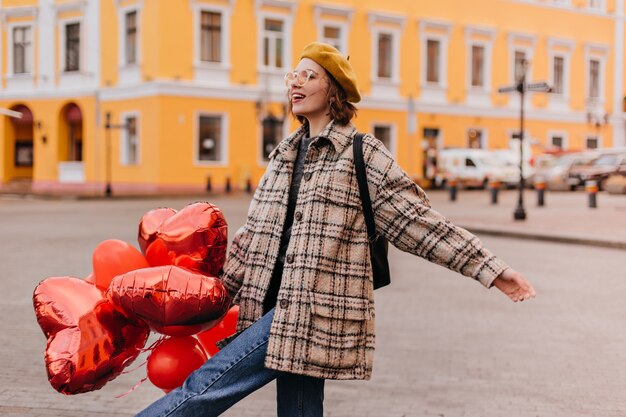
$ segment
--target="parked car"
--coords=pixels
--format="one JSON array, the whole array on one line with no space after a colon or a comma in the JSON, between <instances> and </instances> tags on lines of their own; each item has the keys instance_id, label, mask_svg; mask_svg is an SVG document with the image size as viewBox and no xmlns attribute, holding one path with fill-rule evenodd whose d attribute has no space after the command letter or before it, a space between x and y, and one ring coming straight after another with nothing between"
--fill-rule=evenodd
<instances>
[{"instance_id":1,"label":"parked car","mask_svg":"<svg viewBox=\"0 0 626 417\"><path fill-rule=\"evenodd\" d=\"M446 149L439 151L437 158L437 172L435 178L435 186L442 187L448 182L453 179L457 181L458 185L465 188L484 188L488 185L489 181L500 181L506 186L513 186L519 182L519 170L517 167L504 163L493 155L490 151L480 149L476 149L456 148L458 149Z\"/></svg>"},{"instance_id":2,"label":"parked car","mask_svg":"<svg viewBox=\"0 0 626 417\"><path fill-rule=\"evenodd\" d=\"M516 177L515 183L518 184L520 176L519 174L520 158L519 152L506 149L491 150L489 152L502 163L514 168L516 171ZM533 176L535 169L531 162L532 156L529 152L524 154L524 160L522 165L523 171L523 175L527 185L529 184L528 180Z\"/></svg>"},{"instance_id":3,"label":"parked car","mask_svg":"<svg viewBox=\"0 0 626 417\"><path fill-rule=\"evenodd\" d=\"M589 164L581 167L577 171L577 177L579 181L578 185L584 185L588 181L596 181L599 189L601 190L605 189L606 181L608 177L614 174L621 174L626 175L626 153L615 153L611 152L602 154L595 159Z\"/></svg>"},{"instance_id":4,"label":"parked car","mask_svg":"<svg viewBox=\"0 0 626 417\"><path fill-rule=\"evenodd\" d=\"M573 187L570 181L570 173L589 163L598 156L594 153L586 152L577 152L573 153L563 154L559 156L550 155L537 157L535 171L530 182L533 184L540 182L544 183L547 189L552 190L569 190Z\"/></svg>"}]
</instances>

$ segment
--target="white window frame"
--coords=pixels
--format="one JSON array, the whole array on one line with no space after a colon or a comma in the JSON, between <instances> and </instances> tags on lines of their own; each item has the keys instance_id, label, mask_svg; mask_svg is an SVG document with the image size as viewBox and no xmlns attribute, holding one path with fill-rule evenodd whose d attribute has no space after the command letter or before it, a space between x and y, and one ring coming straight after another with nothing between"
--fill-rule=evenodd
<instances>
[{"instance_id":1,"label":"white window frame","mask_svg":"<svg viewBox=\"0 0 626 417\"><path fill-rule=\"evenodd\" d=\"M370 132L374 133L376 127L389 128L390 134L389 150L391 154L395 157L397 156L397 128L396 124L385 121L372 121L370 125Z\"/></svg>"},{"instance_id":2,"label":"white window frame","mask_svg":"<svg viewBox=\"0 0 626 417\"><path fill-rule=\"evenodd\" d=\"M143 3L134 4L122 7L118 7L118 57L119 81L120 85L139 84L141 81L141 75L140 71L143 56L142 49L142 21ZM136 20L137 24L136 41L137 41L136 50L136 62L130 64L126 62L126 14L132 12L137 12Z\"/></svg>"},{"instance_id":3,"label":"white window frame","mask_svg":"<svg viewBox=\"0 0 626 417\"><path fill-rule=\"evenodd\" d=\"M591 134L586 134L584 140L584 149L599 149L604 147L603 142L603 138L601 135ZM587 147L589 138L590 139L597 139L598 143L598 144L597 148L589 148Z\"/></svg>"},{"instance_id":4,"label":"white window frame","mask_svg":"<svg viewBox=\"0 0 626 417\"><path fill-rule=\"evenodd\" d=\"M595 44L586 44L584 48L585 70L585 100L587 111L596 114L605 114L604 105L606 102L606 94L607 62L609 50L609 47L605 45ZM595 98L588 97L590 85L590 60L597 60L599 63L599 96Z\"/></svg>"},{"instance_id":5,"label":"white window frame","mask_svg":"<svg viewBox=\"0 0 626 417\"><path fill-rule=\"evenodd\" d=\"M554 137L561 137L563 141L563 145L561 148L562 150L566 150L570 148L569 137L569 135L567 131L563 131L549 130L548 133L548 144L549 148L554 146L552 141Z\"/></svg>"},{"instance_id":6,"label":"white window frame","mask_svg":"<svg viewBox=\"0 0 626 417\"><path fill-rule=\"evenodd\" d=\"M467 56L466 67L466 86L468 93L467 100L467 104L471 106L491 106L491 99L490 97L492 86L493 43L495 38L495 29L491 28L473 27L467 27L465 31L466 39ZM480 46L484 48L484 54L483 73L484 82L483 86L472 86L472 70L473 66L472 55L473 46Z\"/></svg>"},{"instance_id":7,"label":"white window frame","mask_svg":"<svg viewBox=\"0 0 626 417\"><path fill-rule=\"evenodd\" d=\"M515 46L510 51L510 63L509 78L511 85L517 84L517 80L515 76L516 68L516 53L519 52L525 53L524 54L527 65L525 74L526 76L526 82L531 81L532 75L532 50L529 48L521 46Z\"/></svg>"},{"instance_id":8,"label":"white window frame","mask_svg":"<svg viewBox=\"0 0 626 417\"><path fill-rule=\"evenodd\" d=\"M85 40L84 19L81 17L72 18L62 19L58 21L59 25L59 65L58 70L60 74L64 75L79 74L84 72L85 64L85 53L86 49L85 44ZM67 26L73 24L79 24L79 66L78 70L72 71L66 71L66 30Z\"/></svg>"},{"instance_id":9,"label":"white window frame","mask_svg":"<svg viewBox=\"0 0 626 417\"><path fill-rule=\"evenodd\" d=\"M515 51L521 51L525 53L527 63L526 80L531 81L533 74L533 60L536 43L536 37L533 35L523 33L513 32L508 35L509 66L509 73L508 78L511 84L515 84L518 80L515 80Z\"/></svg>"},{"instance_id":10,"label":"white window frame","mask_svg":"<svg viewBox=\"0 0 626 417\"><path fill-rule=\"evenodd\" d=\"M292 32L293 18L284 14L263 12L259 14L258 23L259 31L257 41L257 57L258 55L257 65L259 76L259 85L265 84L266 88L271 91L284 91L284 74L291 69L293 65L292 60ZM263 61L264 51L264 41L265 19L279 20L283 22L283 61L284 67L278 68L264 65Z\"/></svg>"},{"instance_id":11,"label":"white window frame","mask_svg":"<svg viewBox=\"0 0 626 417\"><path fill-rule=\"evenodd\" d=\"M466 148L470 148L469 137L469 131L474 130L480 132L480 145L481 145L479 149L489 149L488 132L487 128L483 127L478 127L470 126L466 128L465 133L466 142L465 145Z\"/></svg>"},{"instance_id":12,"label":"white window frame","mask_svg":"<svg viewBox=\"0 0 626 417\"><path fill-rule=\"evenodd\" d=\"M317 30L318 34L317 39L321 42L332 44L324 36L324 29L327 27L331 27L339 29L340 35L338 41L339 44L337 49L343 54L347 56L348 54L348 47L347 36L349 29L349 24L345 22L341 22L330 20L318 20L318 26Z\"/></svg>"},{"instance_id":13,"label":"white window frame","mask_svg":"<svg viewBox=\"0 0 626 417\"><path fill-rule=\"evenodd\" d=\"M571 89L570 85L571 81L571 54L575 45L574 41L562 39L552 38L548 40L548 80L549 85L554 86L554 81L555 77L554 70L554 61L556 57L560 57L564 59L563 66L563 90L562 94L554 93L548 95L549 101L549 107L551 110L564 111L568 111Z\"/></svg>"},{"instance_id":14,"label":"white window frame","mask_svg":"<svg viewBox=\"0 0 626 417\"><path fill-rule=\"evenodd\" d=\"M287 70L289 61L287 59L288 51L285 47L288 41L287 39L287 22L285 16L266 14L262 20L261 47L260 56L262 69L266 71L271 72ZM267 31L266 26L267 20L271 20L280 22L282 27L282 32L276 32L281 34L279 35L275 34L274 31ZM268 39L268 45L269 49L267 52L269 62L269 66L265 64L264 60L266 52L264 49L266 39ZM283 49L281 56L279 53L276 46L279 40L281 40ZM279 67L273 64L280 59L283 65Z\"/></svg>"},{"instance_id":15,"label":"white window frame","mask_svg":"<svg viewBox=\"0 0 626 417\"><path fill-rule=\"evenodd\" d=\"M119 22L119 66L121 70L130 67L137 67L141 65L142 59L142 44L141 40L142 30L141 20L142 16L142 5L135 4L135 5L118 8ZM136 36L136 58L134 63L129 63L126 61L127 57L127 52L126 33L127 35L126 18L127 14L131 13L136 12L136 25L137 29Z\"/></svg>"},{"instance_id":16,"label":"white window frame","mask_svg":"<svg viewBox=\"0 0 626 417\"><path fill-rule=\"evenodd\" d=\"M588 97L586 97L588 101L596 101L594 100L602 101L603 80L604 66L601 58L594 56L589 56L586 61L587 65L587 84L586 92ZM591 66L592 63L597 64L597 96L591 96L591 87L592 83Z\"/></svg>"},{"instance_id":17,"label":"white window frame","mask_svg":"<svg viewBox=\"0 0 626 417\"><path fill-rule=\"evenodd\" d=\"M59 82L58 87L61 89L74 90L77 88L92 88L97 79L98 67L96 54L99 56L98 47L99 38L98 25L93 19L98 16L94 13L94 8L87 4L87 2L79 1L81 2L70 2L56 3L52 6L55 14L55 25L58 36L58 44L55 44L56 65L55 66ZM65 25L73 23L80 23L80 62L78 71L65 72ZM79 15L66 18L61 18L65 13L70 13ZM90 41L93 41L94 45L89 45Z\"/></svg>"},{"instance_id":18,"label":"white window frame","mask_svg":"<svg viewBox=\"0 0 626 417\"><path fill-rule=\"evenodd\" d=\"M141 120L139 111L129 111L120 113L120 117L121 125L125 125L127 118L135 118L136 122L136 161L133 162L129 161L128 148L130 137L126 128L121 129L120 142L120 165L125 166L137 166L141 164L141 126L140 124Z\"/></svg>"},{"instance_id":19,"label":"white window frame","mask_svg":"<svg viewBox=\"0 0 626 417\"><path fill-rule=\"evenodd\" d=\"M260 167L267 167L269 160L265 159L263 148L263 133L264 135L263 127L263 123L264 119L272 115L280 120L280 116L269 113L265 113L258 121L258 133L257 158L257 162ZM273 152L282 138L286 137L289 133L290 123L287 117L282 117L282 130L276 143L276 147L271 151Z\"/></svg>"},{"instance_id":20,"label":"white window frame","mask_svg":"<svg viewBox=\"0 0 626 417\"><path fill-rule=\"evenodd\" d=\"M439 104L445 104L447 101L446 95L448 74L448 58L449 40L452 27L452 24L448 22L432 20L419 20L420 51L420 78L421 98L424 102ZM427 82L427 44L428 40L436 40L440 42L440 77L438 83Z\"/></svg>"},{"instance_id":21,"label":"white window frame","mask_svg":"<svg viewBox=\"0 0 626 417\"><path fill-rule=\"evenodd\" d=\"M7 36L7 45L6 49L7 57L7 71L5 76L6 84L6 91L11 91L13 90L21 92L34 90L34 75L36 70L35 65L35 46L37 42L37 49L40 50L39 39L35 37L35 29L39 29L39 24L37 18L39 11L38 6L22 6L8 7L4 6L1 11L2 21L2 26L8 31ZM29 55L31 64L30 73L13 74L13 28L17 26L19 27L30 26L32 43ZM19 19L23 21L17 21L7 22L11 19Z\"/></svg>"},{"instance_id":22,"label":"white window frame","mask_svg":"<svg viewBox=\"0 0 626 417\"><path fill-rule=\"evenodd\" d=\"M585 47L585 101L589 106L603 108L604 104L606 101L606 65L609 49L607 45L587 44ZM600 70L598 75L599 79L599 94L597 98L593 99L589 96L589 88L591 83L590 72L591 60L597 60L600 65Z\"/></svg>"},{"instance_id":23,"label":"white window frame","mask_svg":"<svg viewBox=\"0 0 626 417\"><path fill-rule=\"evenodd\" d=\"M192 160L194 166L208 166L223 167L228 165L229 133L228 129L229 125L229 117L228 113L201 110L194 113L194 122L193 151ZM202 116L211 117L220 117L221 121L220 128L221 139L223 143L220 155L220 160L216 161L201 161L199 158L199 142L200 120Z\"/></svg>"},{"instance_id":24,"label":"white window frame","mask_svg":"<svg viewBox=\"0 0 626 417\"><path fill-rule=\"evenodd\" d=\"M257 163L259 167L267 167L269 161L264 159L263 148L263 123L264 118L269 116L269 114L265 114L259 119L257 119L257 136L258 140L257 151ZM290 131L290 125L289 121L287 117L283 117L282 130L281 134L282 138L286 137Z\"/></svg>"},{"instance_id":25,"label":"white window frame","mask_svg":"<svg viewBox=\"0 0 626 417\"><path fill-rule=\"evenodd\" d=\"M314 6L314 18L317 23L317 39L324 42L324 27L328 26L337 27L339 28L341 33L340 40L340 46L339 51L345 55L349 55L348 48L348 36L354 10L354 8L334 5L325 5L319 4ZM329 19L322 16L332 16L336 19Z\"/></svg>"},{"instance_id":26,"label":"white window frame","mask_svg":"<svg viewBox=\"0 0 626 417\"><path fill-rule=\"evenodd\" d=\"M533 60L536 43L536 36L524 33L516 32L512 32L508 34L508 60L509 64L508 73L508 78L511 85L516 85L518 80L515 80L515 51L524 51L527 63L526 78L527 83L533 80ZM520 108L520 101L516 94L509 94L508 99L508 103L509 107L517 109ZM530 108L531 101L530 100L531 94L525 94L524 105L527 109Z\"/></svg>"},{"instance_id":27,"label":"white window frame","mask_svg":"<svg viewBox=\"0 0 626 417\"><path fill-rule=\"evenodd\" d=\"M293 38L293 28L296 8L299 6L297 0L255 0L255 9L257 20L257 60L258 86L264 86L264 94L272 94L272 92L284 94L285 89L284 80L284 76L287 71L291 70L294 64L292 60ZM263 65L263 44L266 19L271 19L282 20L284 24L283 43L284 54L283 59L283 63L284 67L280 68L271 67Z\"/></svg>"},{"instance_id":28,"label":"white window frame","mask_svg":"<svg viewBox=\"0 0 626 417\"><path fill-rule=\"evenodd\" d=\"M602 12L606 12L606 0L587 0L587 8L591 10Z\"/></svg>"},{"instance_id":29,"label":"white window frame","mask_svg":"<svg viewBox=\"0 0 626 417\"><path fill-rule=\"evenodd\" d=\"M384 28L372 28L372 42L373 46L372 55L372 83L386 83L399 84L399 30ZM390 77L381 77L378 75L379 69L379 51L378 47L380 35L387 35L391 36L391 55L392 53L391 72Z\"/></svg>"},{"instance_id":30,"label":"white window frame","mask_svg":"<svg viewBox=\"0 0 626 417\"><path fill-rule=\"evenodd\" d=\"M123 44L124 50L124 60L123 64L127 66L130 65L136 65L139 59L138 48L140 44L138 35L140 35L139 29L139 21L140 15L137 10L129 10L124 13L124 40ZM128 23L130 15L134 15L134 38L132 48L128 47L132 44L129 40L129 27ZM129 58L129 51L134 49L134 55L131 62Z\"/></svg>"},{"instance_id":31,"label":"white window frame","mask_svg":"<svg viewBox=\"0 0 626 417\"><path fill-rule=\"evenodd\" d=\"M488 82L487 71L488 71L486 59L488 48L488 43L480 41L471 41L468 45L467 51L468 61L467 82L468 80L467 86L470 91L484 91L488 89ZM481 48L483 52L481 67L482 70L480 76L483 84L477 85L473 85L474 73L474 48Z\"/></svg>"},{"instance_id":32,"label":"white window frame","mask_svg":"<svg viewBox=\"0 0 626 417\"><path fill-rule=\"evenodd\" d=\"M372 84L370 94L373 96L391 99L395 99L399 97L400 74L400 49L401 35L403 31L406 18L405 16L398 14L375 12L368 13L368 27L371 28L371 70L370 79ZM378 60L379 56L378 45L379 34L386 34L391 35L392 39L392 69L390 78L384 78L378 77Z\"/></svg>"},{"instance_id":33,"label":"white window frame","mask_svg":"<svg viewBox=\"0 0 626 417\"><path fill-rule=\"evenodd\" d=\"M228 6L212 5L198 2L194 0L192 5L194 16L194 65L195 79L203 83L223 86L228 87L230 83L231 59L230 53L231 45L231 20L233 4L235 2L230 1ZM218 13L221 14L221 31L220 36L221 60L217 62L202 61L201 57L202 52L201 49L202 45L201 38L202 34L201 27L201 20L202 12Z\"/></svg>"},{"instance_id":34,"label":"white window frame","mask_svg":"<svg viewBox=\"0 0 626 417\"><path fill-rule=\"evenodd\" d=\"M34 32L34 24L31 22L15 22L7 25L8 36L7 53L8 54L7 59L7 78L33 78L34 74L34 56L35 45ZM14 73L14 43L13 34L15 28L20 28L23 27L28 27L30 31L31 44L30 49L25 56L25 60L29 65L30 71L23 73Z\"/></svg>"}]
</instances>

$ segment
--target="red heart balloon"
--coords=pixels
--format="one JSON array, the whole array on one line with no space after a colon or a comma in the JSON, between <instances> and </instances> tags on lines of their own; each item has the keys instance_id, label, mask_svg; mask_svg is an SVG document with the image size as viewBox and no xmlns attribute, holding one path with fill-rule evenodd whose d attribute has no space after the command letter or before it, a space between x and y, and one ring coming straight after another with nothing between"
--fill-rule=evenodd
<instances>
[{"instance_id":1,"label":"red heart balloon","mask_svg":"<svg viewBox=\"0 0 626 417\"><path fill-rule=\"evenodd\" d=\"M44 280L36 287L33 297L34 307L38 322L48 340L45 356L46 367L49 380L54 389L65 394L73 394L97 390L120 374L124 368L137 357L147 341L149 329L144 323L131 320L115 309L98 288L82 279L70 277L52 277Z\"/></svg>"},{"instance_id":2,"label":"red heart balloon","mask_svg":"<svg viewBox=\"0 0 626 417\"><path fill-rule=\"evenodd\" d=\"M136 317L146 322L156 331L161 333L180 336L199 332L216 324L228 310L230 301L225 288L220 280L185 268L171 265L140 269L115 277L107 292L108 297L116 307L132 317Z\"/></svg>"},{"instance_id":3,"label":"red heart balloon","mask_svg":"<svg viewBox=\"0 0 626 417\"><path fill-rule=\"evenodd\" d=\"M175 214L159 212L149 216L150 222L145 226L140 226L139 236L140 246L144 240L147 245L144 253L150 266L175 265L182 266L214 276L218 276L225 262L227 242L227 223L222 213L218 207L206 202L198 202L187 206ZM156 233L151 234L148 225L152 221L157 221L160 217L165 218L156 229Z\"/></svg>"},{"instance_id":4,"label":"red heart balloon","mask_svg":"<svg viewBox=\"0 0 626 417\"><path fill-rule=\"evenodd\" d=\"M139 224L138 241L142 253L146 254L146 249L156 238L158 229L164 220L176 214L176 210L169 208L158 208L149 211L143 215Z\"/></svg>"}]
</instances>

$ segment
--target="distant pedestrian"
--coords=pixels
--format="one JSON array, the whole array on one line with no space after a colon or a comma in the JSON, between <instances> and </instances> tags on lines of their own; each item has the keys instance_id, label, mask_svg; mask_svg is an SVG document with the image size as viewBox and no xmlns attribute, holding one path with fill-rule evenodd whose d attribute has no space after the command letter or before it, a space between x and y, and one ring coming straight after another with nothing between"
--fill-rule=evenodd
<instances>
[{"instance_id":1,"label":"distant pedestrian","mask_svg":"<svg viewBox=\"0 0 626 417\"><path fill-rule=\"evenodd\" d=\"M171 392L148 407L138 416L218 416L247 395L273 380L277 380L277 413L279 417L322 417L325 379L370 379L374 349L374 293L367 232L355 173L352 143L357 131L351 123L360 95L353 70L348 60L329 44L312 43L305 48L296 69L285 76L290 111L303 124L297 131L282 141L270 155L270 162L251 203L246 224L236 233L222 279L240 312L237 336L218 353L188 378L182 387ZM471 277L486 287L495 286L515 302L535 297L535 291L528 281L482 246L478 238L467 231L454 225L432 208L425 193L404 172L379 140L368 134L363 139L363 150L377 231L398 248Z\"/></svg>"}]
</instances>

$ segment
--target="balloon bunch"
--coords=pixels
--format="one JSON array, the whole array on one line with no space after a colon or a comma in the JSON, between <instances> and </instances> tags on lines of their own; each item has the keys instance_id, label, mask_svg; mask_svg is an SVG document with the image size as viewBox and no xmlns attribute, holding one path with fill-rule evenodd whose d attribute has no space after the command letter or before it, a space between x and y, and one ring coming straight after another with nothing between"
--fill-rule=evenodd
<instances>
[{"instance_id":1,"label":"balloon bunch","mask_svg":"<svg viewBox=\"0 0 626 417\"><path fill-rule=\"evenodd\" d=\"M68 276L45 278L34 290L33 301L37 319L47 339L45 362L49 380L53 388L64 394L74 394L97 390L116 377L143 352L151 330L164 335L151 347L147 362L148 377L153 384L167 392L181 385L185 378L219 350L215 342L234 334L239 310L231 307L227 292L218 276L225 262L227 241L227 224L221 211L215 205L200 202L189 205L179 211L169 208L159 208L145 213L139 222L138 239L141 252L126 242L113 239L105 240L97 246L92 255L93 273L83 279Z\"/></svg>"}]
</instances>

